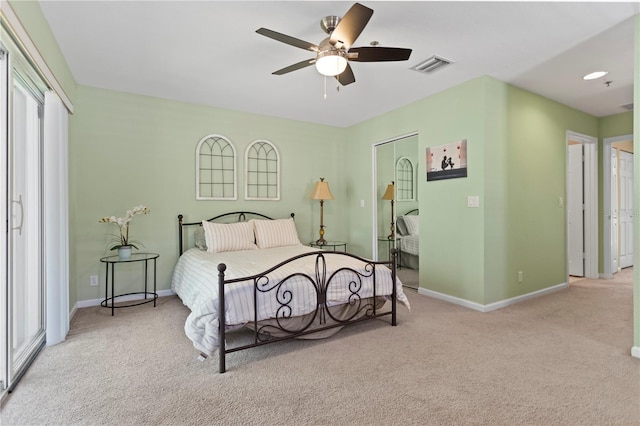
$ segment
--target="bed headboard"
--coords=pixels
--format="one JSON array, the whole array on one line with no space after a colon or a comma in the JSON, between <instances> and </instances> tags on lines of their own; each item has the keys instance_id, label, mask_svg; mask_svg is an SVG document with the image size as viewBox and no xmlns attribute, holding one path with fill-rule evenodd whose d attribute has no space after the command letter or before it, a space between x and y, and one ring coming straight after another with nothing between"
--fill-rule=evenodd
<instances>
[{"instance_id":1,"label":"bed headboard","mask_svg":"<svg viewBox=\"0 0 640 426\"><path fill-rule=\"evenodd\" d=\"M409 211L405 213L403 214L405 215L418 215L419 213L419 209L413 209Z\"/></svg>"},{"instance_id":2,"label":"bed headboard","mask_svg":"<svg viewBox=\"0 0 640 426\"><path fill-rule=\"evenodd\" d=\"M260 213L244 211L240 211L238 212L231 212L218 215L206 220L210 222L227 223L243 222L252 219L262 219L273 220L273 218ZM201 226L202 220L195 222L183 222L184 217L182 214L178 214L178 228L179 256L184 252L184 238L185 234L184 227ZM291 212L290 217L294 219L295 214Z\"/></svg>"}]
</instances>

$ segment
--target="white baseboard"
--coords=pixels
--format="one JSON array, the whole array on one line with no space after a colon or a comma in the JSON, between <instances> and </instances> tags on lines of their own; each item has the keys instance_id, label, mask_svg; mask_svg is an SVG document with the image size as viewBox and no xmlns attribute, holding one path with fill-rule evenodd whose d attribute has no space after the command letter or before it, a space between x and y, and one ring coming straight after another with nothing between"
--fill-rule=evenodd
<instances>
[{"instance_id":1,"label":"white baseboard","mask_svg":"<svg viewBox=\"0 0 640 426\"><path fill-rule=\"evenodd\" d=\"M101 304L104 299L100 298L98 299L93 299L81 301L78 301L73 309L79 308L83 308L97 306ZM134 295L129 295L116 298L116 303L142 299L144 299L144 294L132 294ZM171 290L169 289L167 290L161 290L157 291L158 297L172 296L176 294Z\"/></svg>"},{"instance_id":2,"label":"white baseboard","mask_svg":"<svg viewBox=\"0 0 640 426\"><path fill-rule=\"evenodd\" d=\"M488 312L506 307L513 304L544 295L567 288L569 284L565 283L557 285L525 294L486 305L484 305L464 299L452 296L442 293L422 288L418 288L418 293L427 296L442 300L468 308L482 312Z\"/></svg>"},{"instance_id":3,"label":"white baseboard","mask_svg":"<svg viewBox=\"0 0 640 426\"><path fill-rule=\"evenodd\" d=\"M73 307L70 312L69 317L69 322L70 324L76 314L78 309L78 303L75 303Z\"/></svg>"},{"instance_id":4,"label":"white baseboard","mask_svg":"<svg viewBox=\"0 0 640 426\"><path fill-rule=\"evenodd\" d=\"M640 346L633 346L631 350L631 355L636 358L640 358Z\"/></svg>"}]
</instances>

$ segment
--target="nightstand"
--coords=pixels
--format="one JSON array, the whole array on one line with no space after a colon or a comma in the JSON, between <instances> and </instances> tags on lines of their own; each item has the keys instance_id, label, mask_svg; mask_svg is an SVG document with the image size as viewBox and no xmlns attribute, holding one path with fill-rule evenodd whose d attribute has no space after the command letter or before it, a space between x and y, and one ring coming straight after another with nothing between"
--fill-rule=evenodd
<instances>
[{"instance_id":1,"label":"nightstand","mask_svg":"<svg viewBox=\"0 0 640 426\"><path fill-rule=\"evenodd\" d=\"M388 259L390 263L392 260L391 253L391 249L395 248L398 249L397 254L398 252L397 259L397 269L401 269L401 252L398 248L399 246L399 242L400 238L399 237L391 238L385 237L387 238L378 238L379 243L380 242L385 242L387 243L387 247Z\"/></svg>"},{"instance_id":2,"label":"nightstand","mask_svg":"<svg viewBox=\"0 0 640 426\"><path fill-rule=\"evenodd\" d=\"M100 261L106 264L105 294L105 298L101 303L102 307L111 308L111 314L113 317L115 308L121 308L135 306L152 302L156 308L156 300L158 296L156 288L156 260L160 255L156 253L133 253L129 259L122 259L117 255L109 256L101 258ZM133 262L143 262L144 268L144 291L115 295L115 264L130 263ZM144 295L144 299L137 303L133 303L126 305L115 306L115 299L121 297L131 295ZM153 262L153 292L148 291L148 269L150 260ZM109 297L109 278L111 278L111 297ZM111 269L111 277L108 270ZM109 305L109 300L112 303Z\"/></svg>"},{"instance_id":3,"label":"nightstand","mask_svg":"<svg viewBox=\"0 0 640 426\"><path fill-rule=\"evenodd\" d=\"M338 251L339 250L346 252L347 250L347 243L342 241L325 241L327 242L323 244L319 244L316 242L311 242L310 241L309 246L316 248L320 248L326 250Z\"/></svg>"}]
</instances>

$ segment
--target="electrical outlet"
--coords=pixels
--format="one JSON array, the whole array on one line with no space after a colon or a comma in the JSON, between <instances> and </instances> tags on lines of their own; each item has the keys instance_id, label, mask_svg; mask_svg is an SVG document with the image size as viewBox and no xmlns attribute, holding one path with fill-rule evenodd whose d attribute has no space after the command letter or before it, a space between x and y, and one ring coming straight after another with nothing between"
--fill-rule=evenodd
<instances>
[{"instance_id":1,"label":"electrical outlet","mask_svg":"<svg viewBox=\"0 0 640 426\"><path fill-rule=\"evenodd\" d=\"M520 271L518 273L518 283L522 283L523 281L523 273L524 272Z\"/></svg>"},{"instance_id":2,"label":"electrical outlet","mask_svg":"<svg viewBox=\"0 0 640 426\"><path fill-rule=\"evenodd\" d=\"M99 280L97 275L91 275L90 278L90 286L94 287L99 285Z\"/></svg>"}]
</instances>

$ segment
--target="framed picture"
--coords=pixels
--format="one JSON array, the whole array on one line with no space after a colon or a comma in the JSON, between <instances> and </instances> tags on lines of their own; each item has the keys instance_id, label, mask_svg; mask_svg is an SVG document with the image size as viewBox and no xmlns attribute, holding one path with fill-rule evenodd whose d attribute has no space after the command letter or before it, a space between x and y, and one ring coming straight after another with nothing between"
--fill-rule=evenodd
<instances>
[{"instance_id":1,"label":"framed picture","mask_svg":"<svg viewBox=\"0 0 640 426\"><path fill-rule=\"evenodd\" d=\"M464 139L459 141L432 147L426 148L426 181L432 181L454 178L467 177L467 141Z\"/></svg>"}]
</instances>

